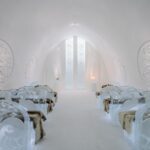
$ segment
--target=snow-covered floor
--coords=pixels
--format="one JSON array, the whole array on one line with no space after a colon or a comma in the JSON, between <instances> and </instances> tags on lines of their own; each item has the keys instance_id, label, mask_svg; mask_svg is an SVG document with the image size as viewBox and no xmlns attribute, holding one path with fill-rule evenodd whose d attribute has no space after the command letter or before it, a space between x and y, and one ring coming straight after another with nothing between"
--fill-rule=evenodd
<instances>
[{"instance_id":1,"label":"snow-covered floor","mask_svg":"<svg viewBox=\"0 0 150 150\"><path fill-rule=\"evenodd\" d=\"M53 112L48 115L48 118L44 125L46 132L46 137L36 146L38 150L132 150L125 139L124 139L122 131L118 127L114 126L107 120L104 112L99 110L97 104L97 100L93 92L79 91L64 91L59 94L58 102Z\"/></svg>"}]
</instances>

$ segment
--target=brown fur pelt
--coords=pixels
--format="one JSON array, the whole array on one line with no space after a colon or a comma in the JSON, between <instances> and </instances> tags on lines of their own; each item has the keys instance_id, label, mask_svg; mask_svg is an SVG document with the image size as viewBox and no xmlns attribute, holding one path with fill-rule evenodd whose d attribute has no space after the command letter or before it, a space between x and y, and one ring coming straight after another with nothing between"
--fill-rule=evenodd
<instances>
[{"instance_id":1,"label":"brown fur pelt","mask_svg":"<svg viewBox=\"0 0 150 150\"><path fill-rule=\"evenodd\" d=\"M103 101L104 107L104 111L108 113L109 113L109 105L111 102L111 100L110 99L106 99Z\"/></svg>"}]
</instances>

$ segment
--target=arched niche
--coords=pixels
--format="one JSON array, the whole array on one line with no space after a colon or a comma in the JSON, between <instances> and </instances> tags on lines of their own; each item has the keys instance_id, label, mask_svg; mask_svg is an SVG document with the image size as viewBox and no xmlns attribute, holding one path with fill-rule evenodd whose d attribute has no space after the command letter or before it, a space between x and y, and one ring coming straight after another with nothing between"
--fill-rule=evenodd
<instances>
[{"instance_id":1,"label":"arched niche","mask_svg":"<svg viewBox=\"0 0 150 150\"><path fill-rule=\"evenodd\" d=\"M44 82L48 84L54 88L58 88L60 89L65 88L66 84L65 86L66 78L65 80L66 75L66 71L65 60L66 62L65 55L65 40L61 41L56 47L51 50L47 56L47 57L44 64L43 71ZM105 69L106 69L104 65L102 68L103 63L104 63L102 58L98 51L87 41L86 40L85 57L85 70L84 75L85 87L89 89L91 89L92 85L97 83L101 84L102 79L103 80L107 80L107 77ZM78 81L78 70L77 53L76 49L74 49L73 72L73 88L79 88Z\"/></svg>"},{"instance_id":2,"label":"arched niche","mask_svg":"<svg viewBox=\"0 0 150 150\"><path fill-rule=\"evenodd\" d=\"M73 36L77 36L82 38L89 42L92 47L97 51L100 60L102 60L101 64L104 64L100 67L105 71L102 71L100 76L101 80L100 79L101 83L100 84L110 83L114 82L114 77L118 74L119 78L115 79L115 83L122 83L122 81L119 81L125 78L119 76L127 76L125 75L124 74L124 69L120 69L124 67L121 61L119 61L118 65L117 63L113 63L113 60L118 58L117 54L115 52L107 42L94 32L86 27L84 26L80 26L80 25L76 28L71 29L67 27L62 31L61 31L59 35L58 35L52 39L48 35L38 45L37 49L34 49L37 51L32 51L32 55L28 56L32 59L27 59L32 62L33 56L34 58L34 65L31 64L33 63L28 62L29 66L28 65L26 73L29 78L34 81L38 81L40 83L46 83L46 75L44 72L45 64L48 56L53 56L53 52L55 52L57 48L58 45L63 41ZM113 74L111 70L115 68L119 68L120 71L119 74L116 70ZM109 75L113 76L113 78L109 78L111 77Z\"/></svg>"}]
</instances>

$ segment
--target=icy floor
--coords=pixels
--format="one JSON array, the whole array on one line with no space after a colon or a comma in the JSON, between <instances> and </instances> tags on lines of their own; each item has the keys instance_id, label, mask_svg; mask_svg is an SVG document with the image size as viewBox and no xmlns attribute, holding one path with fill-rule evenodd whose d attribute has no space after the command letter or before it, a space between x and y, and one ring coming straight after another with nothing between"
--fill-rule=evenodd
<instances>
[{"instance_id":1,"label":"icy floor","mask_svg":"<svg viewBox=\"0 0 150 150\"><path fill-rule=\"evenodd\" d=\"M123 137L123 133L121 131L118 127L112 125L106 118L104 112L99 111L97 104L97 100L93 92L79 92L75 91L69 92L66 91L59 94L59 97L57 105L52 113L48 115L48 119L45 123L46 136L43 141L40 142L37 146L37 150L131 150L131 149L127 142Z\"/></svg>"}]
</instances>

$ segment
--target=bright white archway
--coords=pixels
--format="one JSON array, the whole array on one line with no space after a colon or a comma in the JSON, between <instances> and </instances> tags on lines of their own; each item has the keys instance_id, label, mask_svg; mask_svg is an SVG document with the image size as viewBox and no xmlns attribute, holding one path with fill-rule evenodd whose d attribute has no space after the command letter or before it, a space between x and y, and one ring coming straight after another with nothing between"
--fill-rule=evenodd
<instances>
[{"instance_id":1,"label":"bright white archway","mask_svg":"<svg viewBox=\"0 0 150 150\"><path fill-rule=\"evenodd\" d=\"M50 56L58 47L58 45L67 39L73 36L77 36L82 38L86 40L99 55L101 57L99 57L101 64L101 69L100 67L101 73L100 80L97 81L101 84L108 83L108 82L113 84L127 84L127 80L126 71L124 66L119 58L115 52L107 42L98 35L91 30L84 26L79 25L77 26L70 26L59 32L58 36L53 38L49 36L45 36L45 37L38 46L40 46L35 50L37 51L33 51L28 60L28 64L26 70L26 84L29 84L36 81L40 83L44 83L49 82L44 78L46 77L45 72L45 66L49 55Z\"/></svg>"}]
</instances>

